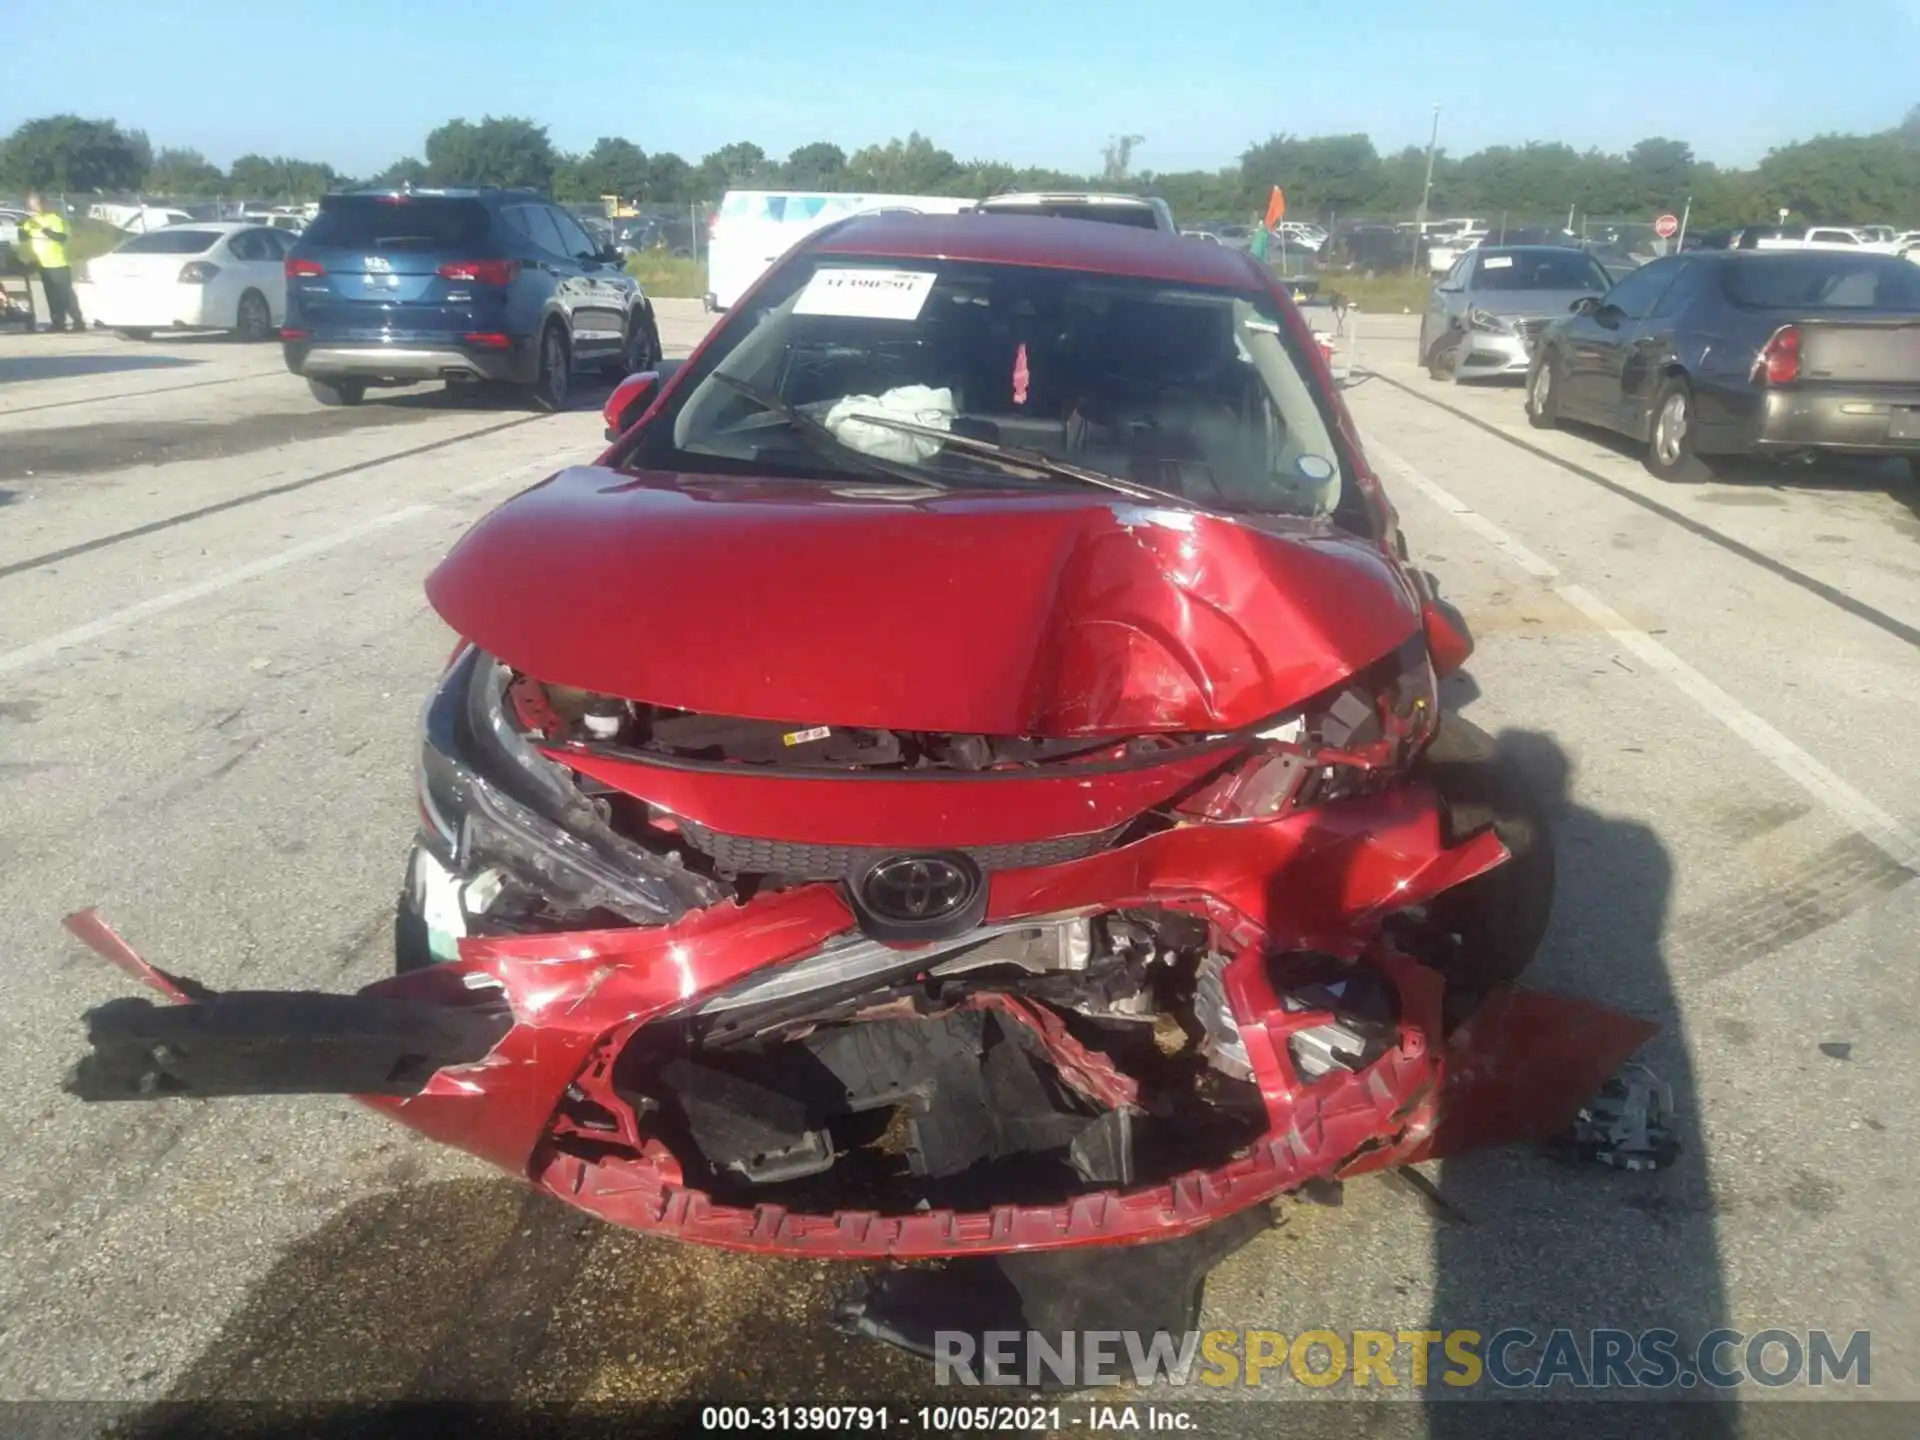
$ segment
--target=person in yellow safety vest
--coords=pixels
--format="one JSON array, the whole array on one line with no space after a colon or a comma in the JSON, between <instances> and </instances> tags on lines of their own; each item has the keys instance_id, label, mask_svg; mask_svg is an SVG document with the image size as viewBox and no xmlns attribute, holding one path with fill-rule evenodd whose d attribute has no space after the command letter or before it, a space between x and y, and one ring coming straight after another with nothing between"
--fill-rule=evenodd
<instances>
[{"instance_id":1,"label":"person in yellow safety vest","mask_svg":"<svg viewBox=\"0 0 1920 1440\"><path fill-rule=\"evenodd\" d=\"M68 225L64 217L45 206L40 195L32 193L26 198L30 216L18 225L19 237L27 243L38 270L47 300L51 331L64 331L70 318L74 333L84 333L87 328L75 295L69 251Z\"/></svg>"}]
</instances>

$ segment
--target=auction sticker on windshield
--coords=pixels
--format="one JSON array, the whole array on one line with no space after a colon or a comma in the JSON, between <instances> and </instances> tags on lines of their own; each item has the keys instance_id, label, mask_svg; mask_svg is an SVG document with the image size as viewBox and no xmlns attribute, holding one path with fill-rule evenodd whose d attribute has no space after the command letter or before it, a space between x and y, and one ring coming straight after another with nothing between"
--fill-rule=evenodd
<instances>
[{"instance_id":1,"label":"auction sticker on windshield","mask_svg":"<svg viewBox=\"0 0 1920 1440\"><path fill-rule=\"evenodd\" d=\"M793 314L914 321L918 316L937 277L936 273L868 268L822 269L815 271L794 307Z\"/></svg>"},{"instance_id":2,"label":"auction sticker on windshield","mask_svg":"<svg viewBox=\"0 0 1920 1440\"><path fill-rule=\"evenodd\" d=\"M1482 264L1484 269L1510 268L1513 264L1513 256L1490 256L1483 259Z\"/></svg>"}]
</instances>

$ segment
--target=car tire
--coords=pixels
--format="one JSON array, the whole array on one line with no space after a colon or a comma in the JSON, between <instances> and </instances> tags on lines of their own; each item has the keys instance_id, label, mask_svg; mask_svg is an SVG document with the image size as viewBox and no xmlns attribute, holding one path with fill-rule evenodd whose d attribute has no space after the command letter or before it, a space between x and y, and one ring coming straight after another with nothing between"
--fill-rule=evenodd
<instances>
[{"instance_id":1,"label":"car tire","mask_svg":"<svg viewBox=\"0 0 1920 1440\"><path fill-rule=\"evenodd\" d=\"M1436 382L1444 383L1454 378L1445 368L1441 359L1442 348L1452 332L1448 331L1438 336L1428 347L1423 363L1430 379Z\"/></svg>"},{"instance_id":2,"label":"car tire","mask_svg":"<svg viewBox=\"0 0 1920 1440\"><path fill-rule=\"evenodd\" d=\"M144 342L150 340L154 332L149 328L124 328L113 331L116 336L124 340L136 342Z\"/></svg>"},{"instance_id":3,"label":"car tire","mask_svg":"<svg viewBox=\"0 0 1920 1440\"><path fill-rule=\"evenodd\" d=\"M261 343L278 337L272 322L270 306L265 296L257 290L249 289L240 297L236 311L235 337L242 343Z\"/></svg>"},{"instance_id":4,"label":"car tire","mask_svg":"<svg viewBox=\"0 0 1920 1440\"><path fill-rule=\"evenodd\" d=\"M1451 847L1491 828L1512 857L1493 870L1439 894L1428 908L1436 931L1459 939L1442 968L1449 981L1474 991L1513 982L1533 960L1545 938L1551 918L1556 868L1551 818L1541 796L1523 774L1501 760L1491 736L1457 714L1444 714L1439 732L1415 765L1415 777L1430 783L1442 801L1444 838Z\"/></svg>"},{"instance_id":5,"label":"car tire","mask_svg":"<svg viewBox=\"0 0 1920 1440\"><path fill-rule=\"evenodd\" d=\"M571 358L562 326L557 321L550 321L542 330L537 344L535 377L527 388L527 399L534 409L543 413L553 413L563 410L571 383Z\"/></svg>"},{"instance_id":6,"label":"car tire","mask_svg":"<svg viewBox=\"0 0 1920 1440\"><path fill-rule=\"evenodd\" d=\"M1528 377L1524 409L1530 426L1537 429L1556 429L1560 421L1560 395L1562 381L1555 352L1549 350L1544 352Z\"/></svg>"},{"instance_id":7,"label":"car tire","mask_svg":"<svg viewBox=\"0 0 1920 1440\"><path fill-rule=\"evenodd\" d=\"M321 405L331 407L359 405L364 398L367 386L364 381L349 379L326 381L310 378L307 382L311 394Z\"/></svg>"},{"instance_id":8,"label":"car tire","mask_svg":"<svg viewBox=\"0 0 1920 1440\"><path fill-rule=\"evenodd\" d=\"M1920 457L1909 456L1906 462L1908 468L1909 478L1914 484L1920 484Z\"/></svg>"},{"instance_id":9,"label":"car tire","mask_svg":"<svg viewBox=\"0 0 1920 1440\"><path fill-rule=\"evenodd\" d=\"M653 369L662 357L656 326L650 317L643 312L637 312L630 321L628 338L623 354L618 364L618 374L621 378Z\"/></svg>"},{"instance_id":10,"label":"car tire","mask_svg":"<svg viewBox=\"0 0 1920 1440\"><path fill-rule=\"evenodd\" d=\"M1667 379L1656 394L1651 412L1645 464L1647 470L1656 477L1673 483L1691 483L1707 478L1711 472L1709 464L1694 451L1693 442L1696 425L1696 413L1690 387L1684 378L1676 376Z\"/></svg>"}]
</instances>

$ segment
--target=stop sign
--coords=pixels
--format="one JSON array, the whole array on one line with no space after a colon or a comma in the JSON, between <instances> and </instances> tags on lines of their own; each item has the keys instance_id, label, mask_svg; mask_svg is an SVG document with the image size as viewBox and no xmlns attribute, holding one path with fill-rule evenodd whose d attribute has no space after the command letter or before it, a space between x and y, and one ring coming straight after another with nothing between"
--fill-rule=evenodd
<instances>
[{"instance_id":1,"label":"stop sign","mask_svg":"<svg viewBox=\"0 0 1920 1440\"><path fill-rule=\"evenodd\" d=\"M1670 213L1659 215L1653 225L1657 236L1662 239L1672 238L1679 228L1679 222L1676 216Z\"/></svg>"}]
</instances>

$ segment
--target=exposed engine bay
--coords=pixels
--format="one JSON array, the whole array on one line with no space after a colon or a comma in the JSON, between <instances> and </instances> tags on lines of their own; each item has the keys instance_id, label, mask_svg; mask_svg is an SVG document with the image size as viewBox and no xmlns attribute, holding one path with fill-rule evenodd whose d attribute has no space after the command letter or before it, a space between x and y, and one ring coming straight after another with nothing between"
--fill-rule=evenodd
<instances>
[{"instance_id":1,"label":"exposed engine bay","mask_svg":"<svg viewBox=\"0 0 1920 1440\"><path fill-rule=\"evenodd\" d=\"M779 1203L796 1209L960 1207L1005 1201L1052 1204L1080 1191L1130 1187L1221 1162L1263 1133L1266 1112L1218 980L1224 961L1203 918L1178 912L1131 911L987 928L964 941L908 955L857 939L716 996L679 1021L650 1026L631 1043L612 1072L612 1088L668 1140L701 1188L732 1203ZM1310 1079L1337 1065L1355 1069L1391 1042L1390 998L1376 993L1353 1014L1295 1038L1295 1059ZM1302 979L1300 1003L1351 1008ZM1322 985L1362 987L1330 958Z\"/></svg>"}]
</instances>

